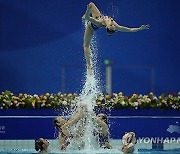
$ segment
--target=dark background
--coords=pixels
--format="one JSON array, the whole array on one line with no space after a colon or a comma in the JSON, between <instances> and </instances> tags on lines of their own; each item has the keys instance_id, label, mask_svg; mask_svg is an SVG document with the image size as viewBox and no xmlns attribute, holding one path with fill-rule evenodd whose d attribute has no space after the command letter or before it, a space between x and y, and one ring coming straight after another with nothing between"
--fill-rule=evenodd
<instances>
[{"instance_id":1,"label":"dark background","mask_svg":"<svg viewBox=\"0 0 180 154\"><path fill-rule=\"evenodd\" d=\"M65 92L79 92L82 86L82 82L85 69L85 62L83 52L83 37L84 27L82 23L81 18L86 9L86 5L91 1L83 0L40 0L36 1L30 0L0 0L0 91L9 90L15 93L21 93L40 94L48 92L52 93L56 93L60 91ZM105 67L103 63L104 59L111 59L113 64L112 81L112 88L113 92L123 92L127 95L134 93L139 93L146 94L152 91L158 95L164 92L178 92L180 86L179 55L180 47L179 43L180 29L180 0L113 0L103 1L95 0L93 1L104 14L113 16L118 23L124 26L133 27L138 27L142 24L150 24L151 29L135 33L123 33L119 32L111 37L107 36L105 29L101 29L97 31L96 36L98 52L98 64L102 86L105 82ZM101 90L104 91L104 85Z\"/></svg>"}]
</instances>

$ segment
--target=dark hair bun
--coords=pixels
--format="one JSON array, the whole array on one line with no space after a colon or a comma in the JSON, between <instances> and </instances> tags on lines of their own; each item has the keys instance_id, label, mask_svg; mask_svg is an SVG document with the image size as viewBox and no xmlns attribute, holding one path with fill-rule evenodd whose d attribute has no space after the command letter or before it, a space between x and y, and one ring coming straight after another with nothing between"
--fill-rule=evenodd
<instances>
[{"instance_id":1,"label":"dark hair bun","mask_svg":"<svg viewBox=\"0 0 180 154\"><path fill-rule=\"evenodd\" d=\"M115 30L111 30L107 28L108 29L106 29L109 36L110 36L116 32Z\"/></svg>"},{"instance_id":2,"label":"dark hair bun","mask_svg":"<svg viewBox=\"0 0 180 154\"><path fill-rule=\"evenodd\" d=\"M56 127L60 127L59 121L58 121L56 117L53 122L53 125Z\"/></svg>"},{"instance_id":3,"label":"dark hair bun","mask_svg":"<svg viewBox=\"0 0 180 154\"><path fill-rule=\"evenodd\" d=\"M38 151L43 149L42 144L43 146L43 144L42 140L38 139L39 140L35 140L35 150Z\"/></svg>"}]
</instances>

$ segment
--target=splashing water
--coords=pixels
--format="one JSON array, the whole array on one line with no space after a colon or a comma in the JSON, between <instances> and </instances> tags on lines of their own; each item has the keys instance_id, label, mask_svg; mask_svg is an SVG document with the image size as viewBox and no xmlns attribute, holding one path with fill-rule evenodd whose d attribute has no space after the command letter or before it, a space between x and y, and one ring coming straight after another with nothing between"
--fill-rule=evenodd
<instances>
[{"instance_id":1,"label":"splashing water","mask_svg":"<svg viewBox=\"0 0 180 154\"><path fill-rule=\"evenodd\" d=\"M85 75L85 79L82 90L79 96L79 97L76 98L78 103L77 105L79 108L80 104L84 104L86 106L87 110L85 118L86 123L85 126L85 130L84 135L82 138L82 139L84 142L84 148L82 149L98 149L97 138L94 134L94 132L96 129L95 122L93 122L92 115L92 114L95 115L94 111L93 110L96 104L96 100L98 95L100 92L99 80L97 68L97 54L96 37L94 36L92 40L90 45L91 53L90 58L91 56L91 63L93 67L92 74L90 75L87 70ZM75 146L77 146L73 148L76 149L79 143L74 143L79 141L72 141L73 145Z\"/></svg>"},{"instance_id":2,"label":"splashing water","mask_svg":"<svg viewBox=\"0 0 180 154\"><path fill-rule=\"evenodd\" d=\"M119 8L117 7L118 6L112 3L110 3L107 9L105 10L109 13L107 14L113 18L117 18L119 14Z\"/></svg>"},{"instance_id":3,"label":"splashing water","mask_svg":"<svg viewBox=\"0 0 180 154\"><path fill-rule=\"evenodd\" d=\"M90 48L91 46L91 63L93 67L92 73L90 76L87 70L86 75L86 77L85 82L80 95L80 103L81 101L86 104L88 112L86 129L85 132L84 139L85 145L85 149L93 149L97 148L97 143L96 138L93 134L93 132L96 128L95 125L92 120L91 113L93 113L94 106L96 105L96 100L98 95L100 91L99 85L98 74L96 67L97 65L97 48L95 38L95 36L94 36L91 43Z\"/></svg>"},{"instance_id":4,"label":"splashing water","mask_svg":"<svg viewBox=\"0 0 180 154\"><path fill-rule=\"evenodd\" d=\"M99 75L97 69L97 49L96 36L94 35L91 42L90 47L91 52L90 53L90 61L93 67L92 73L91 76L88 72L88 70L86 70L85 79L80 95L77 99L78 104L79 106L79 102L83 102L86 105L89 112L93 111L94 107L96 104L96 102L95 101L100 91L100 86L99 80L100 82ZM87 22L84 23L85 27L87 26Z\"/></svg>"}]
</instances>

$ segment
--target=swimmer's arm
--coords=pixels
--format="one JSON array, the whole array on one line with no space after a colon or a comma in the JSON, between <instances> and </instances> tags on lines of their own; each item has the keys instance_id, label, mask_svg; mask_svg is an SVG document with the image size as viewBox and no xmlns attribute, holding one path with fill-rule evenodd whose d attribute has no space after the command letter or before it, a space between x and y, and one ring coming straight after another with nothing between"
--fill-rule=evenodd
<instances>
[{"instance_id":1,"label":"swimmer's arm","mask_svg":"<svg viewBox=\"0 0 180 154\"><path fill-rule=\"evenodd\" d=\"M58 138L60 146L61 144L62 146L65 142L63 137L59 135L59 138Z\"/></svg>"},{"instance_id":2,"label":"swimmer's arm","mask_svg":"<svg viewBox=\"0 0 180 154\"><path fill-rule=\"evenodd\" d=\"M78 122L81 118L83 114L83 109L81 106L78 110L78 111L75 116L75 117L71 119L66 123L62 126L61 127L61 128L63 132L66 136L72 136L72 134L70 132L68 128Z\"/></svg>"},{"instance_id":3,"label":"swimmer's arm","mask_svg":"<svg viewBox=\"0 0 180 154\"><path fill-rule=\"evenodd\" d=\"M149 29L151 27L148 25L143 25L138 28L131 28L123 26L118 25L114 20L114 24L117 31L126 32L137 32L145 29Z\"/></svg>"},{"instance_id":4,"label":"swimmer's arm","mask_svg":"<svg viewBox=\"0 0 180 154\"><path fill-rule=\"evenodd\" d=\"M68 137L72 136L72 135L69 130L68 127L63 125L61 128L62 131L64 135L68 136Z\"/></svg>"},{"instance_id":5,"label":"swimmer's arm","mask_svg":"<svg viewBox=\"0 0 180 154\"><path fill-rule=\"evenodd\" d=\"M78 110L78 111L74 117L74 118L71 119L61 127L67 127L71 126L76 123L78 122L78 119L79 121L82 117L83 113L83 109L81 106Z\"/></svg>"}]
</instances>

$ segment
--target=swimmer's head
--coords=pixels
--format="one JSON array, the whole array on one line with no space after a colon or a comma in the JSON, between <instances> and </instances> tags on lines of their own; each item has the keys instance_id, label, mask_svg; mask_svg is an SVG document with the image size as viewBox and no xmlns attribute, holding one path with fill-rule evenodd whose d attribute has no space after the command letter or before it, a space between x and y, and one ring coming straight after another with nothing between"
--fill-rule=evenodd
<instances>
[{"instance_id":1,"label":"swimmer's head","mask_svg":"<svg viewBox=\"0 0 180 154\"><path fill-rule=\"evenodd\" d=\"M115 34L116 30L112 27L108 27L106 28L108 36L113 36L111 35Z\"/></svg>"},{"instance_id":2,"label":"swimmer's head","mask_svg":"<svg viewBox=\"0 0 180 154\"><path fill-rule=\"evenodd\" d=\"M106 29L109 36L112 36L116 31L116 27L115 27L113 18L109 17L108 18L108 19L110 23L107 25L106 24Z\"/></svg>"},{"instance_id":3,"label":"swimmer's head","mask_svg":"<svg viewBox=\"0 0 180 154\"><path fill-rule=\"evenodd\" d=\"M134 145L137 143L136 136L134 132L125 132L125 134L124 134L122 139L123 145L121 150L123 151L121 152L128 153L133 153L134 149Z\"/></svg>"},{"instance_id":4,"label":"swimmer's head","mask_svg":"<svg viewBox=\"0 0 180 154\"><path fill-rule=\"evenodd\" d=\"M97 115L97 118L105 122L106 124L108 122L107 115L102 113L101 113Z\"/></svg>"},{"instance_id":5,"label":"swimmer's head","mask_svg":"<svg viewBox=\"0 0 180 154\"><path fill-rule=\"evenodd\" d=\"M123 141L122 139L124 145L125 144L130 144L128 143L136 144L137 142L136 138L136 134L133 132L125 132L124 136L123 137Z\"/></svg>"},{"instance_id":6,"label":"swimmer's head","mask_svg":"<svg viewBox=\"0 0 180 154\"><path fill-rule=\"evenodd\" d=\"M48 140L43 138L39 138L38 140L35 140L35 150L41 152L47 152L47 151L49 144Z\"/></svg>"},{"instance_id":7,"label":"swimmer's head","mask_svg":"<svg viewBox=\"0 0 180 154\"><path fill-rule=\"evenodd\" d=\"M62 126L66 121L64 118L60 117L56 117L53 121L53 123L54 127L58 128Z\"/></svg>"}]
</instances>

